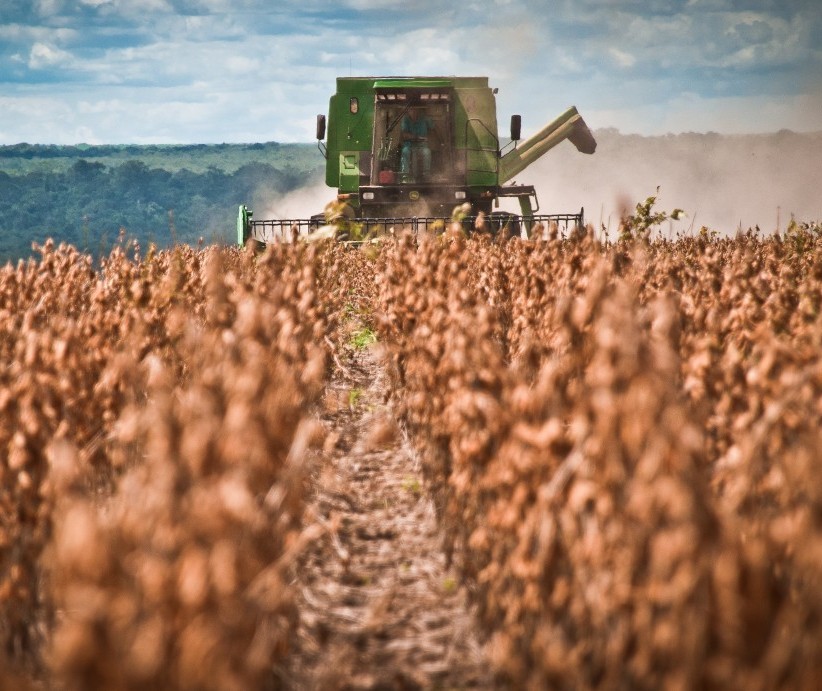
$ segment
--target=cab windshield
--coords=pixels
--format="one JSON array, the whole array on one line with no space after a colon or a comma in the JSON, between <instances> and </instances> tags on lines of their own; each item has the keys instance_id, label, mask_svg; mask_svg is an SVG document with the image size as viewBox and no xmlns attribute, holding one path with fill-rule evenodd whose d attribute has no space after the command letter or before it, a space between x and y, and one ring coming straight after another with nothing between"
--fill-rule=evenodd
<instances>
[{"instance_id":1,"label":"cab windshield","mask_svg":"<svg viewBox=\"0 0 822 691\"><path fill-rule=\"evenodd\" d=\"M451 112L452 102L448 91L426 91L421 93L397 90L378 92L376 98L374 124L374 149L372 158L371 185L443 183L452 176L453 167L452 154Z\"/></svg>"}]
</instances>

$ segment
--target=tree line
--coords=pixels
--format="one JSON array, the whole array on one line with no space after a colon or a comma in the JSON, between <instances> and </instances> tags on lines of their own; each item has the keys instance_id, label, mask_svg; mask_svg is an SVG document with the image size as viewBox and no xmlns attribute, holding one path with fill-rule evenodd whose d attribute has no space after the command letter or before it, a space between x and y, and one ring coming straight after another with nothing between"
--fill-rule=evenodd
<instances>
[{"instance_id":1,"label":"tree line","mask_svg":"<svg viewBox=\"0 0 822 691\"><path fill-rule=\"evenodd\" d=\"M128 160L118 165L109 165L86 157L77 159L67 170L34 170L21 175L11 175L0 169L0 261L13 261L30 255L32 242L41 243L51 236L56 242L68 242L95 255L107 253L122 233L145 246L150 241L162 247L179 242L195 244L202 238L205 242L234 240L237 205L276 197L304 186L320 176L320 168L300 161L275 165L268 162L250 161L230 172L211 165L202 173L184 168L173 171L148 165L140 160Z\"/></svg>"}]
</instances>

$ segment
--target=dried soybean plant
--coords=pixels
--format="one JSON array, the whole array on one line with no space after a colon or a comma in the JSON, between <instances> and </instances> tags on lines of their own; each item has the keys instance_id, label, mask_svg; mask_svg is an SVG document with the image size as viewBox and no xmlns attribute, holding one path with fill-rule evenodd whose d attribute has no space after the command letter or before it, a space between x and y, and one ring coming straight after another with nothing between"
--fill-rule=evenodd
<instances>
[{"instance_id":1,"label":"dried soybean plant","mask_svg":"<svg viewBox=\"0 0 822 691\"><path fill-rule=\"evenodd\" d=\"M489 652L502 679L515 686L587 688L643 686L779 688L813 685L820 675L819 575L822 571L817 515L819 402L819 270L822 248L814 237L791 244L744 235L733 239L629 242L603 248L588 233L569 240L501 245L478 241L404 243L387 256L380 296L396 405L422 452L447 538L446 546L474 586L480 614L490 636Z\"/></svg>"},{"instance_id":2,"label":"dried soybean plant","mask_svg":"<svg viewBox=\"0 0 822 691\"><path fill-rule=\"evenodd\" d=\"M105 455L106 439L123 400L129 396L127 380L103 382L103 371L117 359L117 318L107 313L105 292L117 282L99 277L90 259L72 248L48 242L38 249L40 258L0 269L0 356L3 364L0 374L0 441L4 450L0 472L0 545L0 602L0 636L6 656L25 667L36 667L50 618L50 608L41 591L42 573L40 557L51 536L50 484L47 448L54 439L68 440L78 449L87 486L103 486L112 478Z\"/></svg>"},{"instance_id":3,"label":"dried soybean plant","mask_svg":"<svg viewBox=\"0 0 822 691\"><path fill-rule=\"evenodd\" d=\"M124 410L115 429L116 441L140 457L118 482L114 493L101 505L72 490L71 479L59 491L51 578L56 608L62 613L55 630L50 662L54 679L67 688L262 688L276 685L273 669L282 662L291 644L297 615L286 572L306 535L302 523L304 479L303 453L315 432L302 416L322 390L326 367L322 320L316 304L313 250L273 248L259 260L254 275L227 270L225 251L212 249L202 261L202 323L171 310L165 328L173 335L185 375L182 380L171 365L149 350L139 365L147 398ZM73 466L71 452L62 448L60 466Z\"/></svg>"},{"instance_id":4,"label":"dried soybean plant","mask_svg":"<svg viewBox=\"0 0 822 691\"><path fill-rule=\"evenodd\" d=\"M271 246L261 256L226 248L114 251L98 268L72 248L45 245L38 260L0 269L0 408L2 415L0 598L1 657L27 677L65 688L258 688L286 683L275 671L286 663L298 615L285 573L313 528L304 524L305 450L320 433L306 417L358 329L377 329L388 371L393 405L420 454L450 558L470 587L495 671L505 685L527 688L698 687L789 688L818 686L822 653L822 495L820 491L822 244L811 229L797 227L784 237L648 239L600 245L590 232L532 242L499 242L450 231L439 237L402 236L362 249L327 243Z\"/></svg>"},{"instance_id":5,"label":"dried soybean plant","mask_svg":"<svg viewBox=\"0 0 822 691\"><path fill-rule=\"evenodd\" d=\"M141 252L120 246L97 267L73 248L46 243L37 259L0 270L1 349L4 361L0 399L4 414L0 431L7 452L0 467L2 532L0 632L4 657L21 676L66 688L192 687L229 689L277 683L272 671L288 651L296 614L284 573L309 533L302 524L303 454L318 432L302 418L319 396L327 372L326 317L316 273L328 248L276 246L260 257L218 247Z\"/></svg>"}]
</instances>

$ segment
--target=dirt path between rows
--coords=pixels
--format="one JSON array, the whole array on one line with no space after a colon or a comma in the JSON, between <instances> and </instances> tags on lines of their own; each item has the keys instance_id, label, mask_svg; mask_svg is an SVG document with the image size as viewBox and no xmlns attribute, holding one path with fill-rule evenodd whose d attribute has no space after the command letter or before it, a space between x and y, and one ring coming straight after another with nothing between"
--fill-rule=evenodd
<instances>
[{"instance_id":1,"label":"dirt path between rows","mask_svg":"<svg viewBox=\"0 0 822 691\"><path fill-rule=\"evenodd\" d=\"M297 650L289 676L295 689L452 689L492 687L465 594L455 574L446 568L433 505L423 486L420 465L402 437L384 400L385 380L376 354L368 350L355 353L329 389L325 422L331 433L322 465L317 469L316 488L309 510L328 528L325 536L310 546L297 573L301 622Z\"/></svg>"}]
</instances>

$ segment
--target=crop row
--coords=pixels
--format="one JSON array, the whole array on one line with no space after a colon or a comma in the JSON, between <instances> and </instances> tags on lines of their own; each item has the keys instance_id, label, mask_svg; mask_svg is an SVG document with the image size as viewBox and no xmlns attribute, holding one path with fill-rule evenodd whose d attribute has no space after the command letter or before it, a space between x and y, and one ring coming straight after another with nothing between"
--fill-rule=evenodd
<instances>
[{"instance_id":1,"label":"crop row","mask_svg":"<svg viewBox=\"0 0 822 691\"><path fill-rule=\"evenodd\" d=\"M332 243L275 245L258 255L227 248L114 251L99 267L70 247L45 244L38 258L0 271L0 687L38 680L57 688L263 688L283 681L299 617L289 575L302 546L319 533L305 513L309 450L321 441L314 410L356 324L377 329L395 410L417 448L445 537L445 549L471 590L499 682L512 688L811 687L822 677L822 466L819 461L822 384L822 242L801 229L789 237L629 241L603 246L590 236L495 243L484 237L401 237L359 250Z\"/></svg>"},{"instance_id":2,"label":"crop row","mask_svg":"<svg viewBox=\"0 0 822 691\"><path fill-rule=\"evenodd\" d=\"M420 450L446 536L447 550L473 589L495 669L504 683L516 688L810 688L822 677L822 524L822 463L822 386L820 298L822 294L822 244L813 236L762 239L746 234L732 239L627 242L603 247L590 236L544 242L495 244L481 238L405 242L385 252L378 311L381 336L386 344L396 407Z\"/></svg>"},{"instance_id":3,"label":"crop row","mask_svg":"<svg viewBox=\"0 0 822 691\"><path fill-rule=\"evenodd\" d=\"M305 456L319 433L309 411L322 392L339 340L335 309L346 293L339 288L341 247L278 246L256 259L242 251L215 247L141 253L135 248L117 249L98 267L71 247L46 244L37 259L0 269L0 449L0 670L16 669L17 678L0 678L0 686L38 678L60 688L261 688L271 683L291 648L297 617L287 572L313 527L304 524Z\"/></svg>"}]
</instances>

